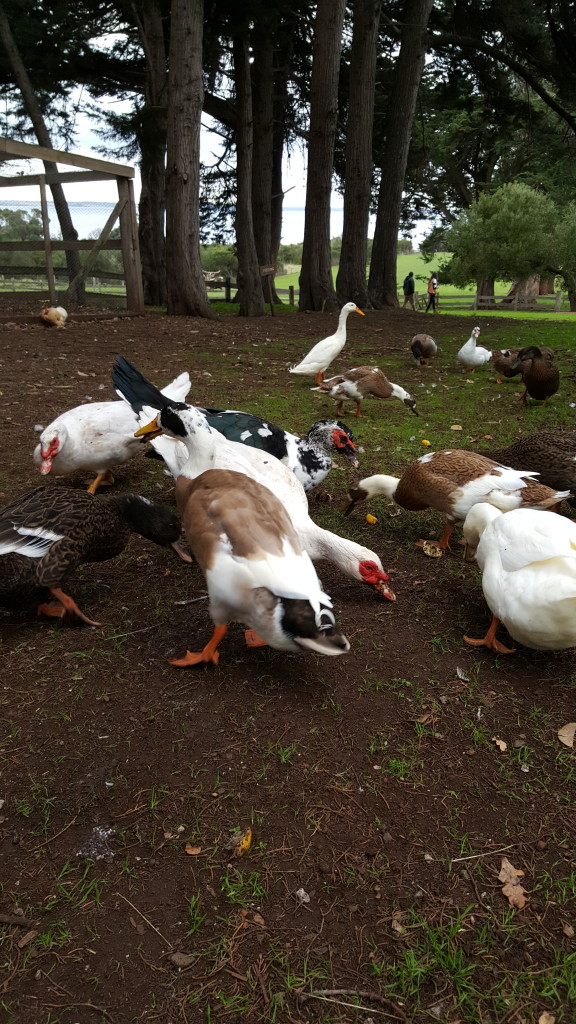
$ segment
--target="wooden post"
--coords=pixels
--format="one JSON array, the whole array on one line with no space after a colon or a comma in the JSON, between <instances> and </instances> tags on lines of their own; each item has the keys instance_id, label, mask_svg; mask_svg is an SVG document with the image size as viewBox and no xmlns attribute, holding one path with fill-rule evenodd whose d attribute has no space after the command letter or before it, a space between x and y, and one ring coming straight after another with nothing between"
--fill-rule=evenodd
<instances>
[{"instance_id":1,"label":"wooden post","mask_svg":"<svg viewBox=\"0 0 576 1024\"><path fill-rule=\"evenodd\" d=\"M132 179L117 177L119 199L124 201L120 216L120 228L127 308L134 312L144 312L144 299L137 224L133 184Z\"/></svg>"},{"instance_id":2,"label":"wooden post","mask_svg":"<svg viewBox=\"0 0 576 1024\"><path fill-rule=\"evenodd\" d=\"M231 301L231 277L227 276L224 283L225 295L225 302L230 303Z\"/></svg>"},{"instance_id":3,"label":"wooden post","mask_svg":"<svg viewBox=\"0 0 576 1024\"><path fill-rule=\"evenodd\" d=\"M268 302L269 301L271 315L274 316L274 312L272 288L272 278L275 272L275 266L260 266L260 277L267 279Z\"/></svg>"},{"instance_id":4,"label":"wooden post","mask_svg":"<svg viewBox=\"0 0 576 1024\"><path fill-rule=\"evenodd\" d=\"M289 304L293 307L295 303L294 300L295 297L294 292L294 286L290 285L288 290L289 294Z\"/></svg>"},{"instance_id":5,"label":"wooden post","mask_svg":"<svg viewBox=\"0 0 576 1024\"><path fill-rule=\"evenodd\" d=\"M46 181L44 175L39 175L39 179L38 183L40 189L41 209L43 228L44 247L46 264L46 272L50 302L52 305L56 305L57 301L52 255L50 233L48 208L46 194Z\"/></svg>"}]
</instances>

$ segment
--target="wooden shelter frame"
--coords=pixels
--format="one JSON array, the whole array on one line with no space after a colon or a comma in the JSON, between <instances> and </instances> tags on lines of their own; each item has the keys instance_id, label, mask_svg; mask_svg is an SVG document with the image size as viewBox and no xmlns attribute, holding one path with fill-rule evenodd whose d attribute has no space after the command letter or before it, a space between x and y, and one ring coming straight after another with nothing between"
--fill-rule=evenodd
<instances>
[{"instance_id":1,"label":"wooden shelter frame","mask_svg":"<svg viewBox=\"0 0 576 1024\"><path fill-rule=\"evenodd\" d=\"M87 276L101 250L121 250L123 263L127 308L133 312L141 312L145 309L133 182L134 170L131 166L57 150L0 137L0 162L25 159L46 161L71 166L78 169L67 173L61 171L9 176L0 175L0 188L27 185L39 185L44 238L40 241L0 241L0 253L11 251L44 251L49 295L51 304L57 304L58 298L56 291L52 254L56 250L68 250L87 251L87 256L78 275L59 300L64 304L72 288ZM52 240L50 236L46 186L56 182L63 184L116 179L119 199L98 238L86 240ZM120 241L110 240L109 236L118 219L120 228Z\"/></svg>"}]
</instances>

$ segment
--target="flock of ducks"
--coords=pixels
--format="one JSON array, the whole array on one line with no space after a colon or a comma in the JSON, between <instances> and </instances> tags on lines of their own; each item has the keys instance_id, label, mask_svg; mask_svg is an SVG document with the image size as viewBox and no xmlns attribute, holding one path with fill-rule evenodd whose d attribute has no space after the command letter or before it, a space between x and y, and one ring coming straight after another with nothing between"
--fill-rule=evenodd
<instances>
[{"instance_id":1,"label":"flock of ducks","mask_svg":"<svg viewBox=\"0 0 576 1024\"><path fill-rule=\"evenodd\" d=\"M172 663L180 667L219 661L219 647L232 621L245 625L247 646L267 645L283 651L312 651L333 657L349 651L350 644L337 625L331 598L324 592L313 563L326 558L350 579L369 585L384 598L396 600L377 553L317 525L310 516L306 494L325 479L338 453L357 469L357 451L351 430L339 420L318 420L303 438L244 411L199 408L187 402L191 378L184 372L161 391L122 356L117 358L111 376L120 400L80 406L65 412L44 429L33 457L41 474L68 475L80 469L93 473L88 491L38 487L0 511L0 605L11 610L35 607L38 613L95 624L64 589L74 568L81 563L104 560L121 553L133 531L190 559L178 544L181 526L206 581L213 632L200 651L189 651ZM483 591L494 618L484 638L466 642L509 654L495 634L501 621L515 640L536 649L560 649L576 646L576 525L553 513L576 489L575 432L548 432L519 440L505 449L483 453L455 450L428 452L410 464L400 478L376 473L349 489L347 514L361 501L384 495L406 510L436 509L445 515L445 528L437 546L447 550L455 523L462 521L467 557L475 557L483 573ZM355 402L357 418L365 397L397 398L417 416L416 402L404 388L389 381L379 367L359 366L326 380L323 374L345 345L348 314L362 311L350 302L342 308L336 333L318 343L290 372L317 376L315 390L334 399L338 417L347 398ZM498 374L522 377L526 397L545 402L559 387L559 374L551 351L530 346L518 351L493 352L478 345L477 327L456 357L469 373L491 360ZM112 469L133 457L146 440L174 478L178 514L134 493L101 498L97 488L113 482ZM418 334L409 345L416 365L429 367L439 351L431 335Z\"/></svg>"}]
</instances>

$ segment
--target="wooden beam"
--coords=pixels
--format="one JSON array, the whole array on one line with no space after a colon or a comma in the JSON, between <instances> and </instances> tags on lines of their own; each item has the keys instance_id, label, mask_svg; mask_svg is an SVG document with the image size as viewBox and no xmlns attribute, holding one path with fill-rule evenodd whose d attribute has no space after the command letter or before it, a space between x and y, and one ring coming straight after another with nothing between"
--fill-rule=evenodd
<instances>
[{"instance_id":1,"label":"wooden beam","mask_svg":"<svg viewBox=\"0 0 576 1024\"><path fill-rule=\"evenodd\" d=\"M80 171L76 172L65 172L49 173L45 175L33 174L28 175L0 176L0 187L11 187L23 185L35 185L40 184L40 178L44 178L47 184L58 183L62 183L87 182L105 180L114 180L116 176L113 172L109 173L90 171Z\"/></svg>"},{"instance_id":2,"label":"wooden beam","mask_svg":"<svg viewBox=\"0 0 576 1024\"><path fill-rule=\"evenodd\" d=\"M125 200L120 217L120 229L122 246L123 264L125 279L127 308L134 312L144 312L144 300L142 274L139 245L138 228L134 195L133 182L125 178L118 177L117 181L119 198Z\"/></svg>"},{"instance_id":3,"label":"wooden beam","mask_svg":"<svg viewBox=\"0 0 576 1024\"><path fill-rule=\"evenodd\" d=\"M125 179L134 178L134 167L56 150L37 145L20 142L0 136L0 159L38 159L106 173L112 173L117 177Z\"/></svg>"},{"instance_id":4,"label":"wooden beam","mask_svg":"<svg viewBox=\"0 0 576 1024\"><path fill-rule=\"evenodd\" d=\"M46 272L50 301L54 306L57 301L54 272L53 268L52 253L50 246L50 225L46 194L46 184L43 176L39 176L41 177L39 184L40 189L41 207L43 226L44 243L46 266Z\"/></svg>"},{"instance_id":5,"label":"wooden beam","mask_svg":"<svg viewBox=\"0 0 576 1024\"><path fill-rule=\"evenodd\" d=\"M34 241L0 241L0 252L13 252L44 251L44 244L42 240ZM50 246L52 251L60 251L71 250L75 251L88 250L92 249L95 240L70 240L68 241L51 239ZM112 250L117 251L121 249L121 244L120 240L109 240L103 244L102 248L106 250Z\"/></svg>"}]
</instances>

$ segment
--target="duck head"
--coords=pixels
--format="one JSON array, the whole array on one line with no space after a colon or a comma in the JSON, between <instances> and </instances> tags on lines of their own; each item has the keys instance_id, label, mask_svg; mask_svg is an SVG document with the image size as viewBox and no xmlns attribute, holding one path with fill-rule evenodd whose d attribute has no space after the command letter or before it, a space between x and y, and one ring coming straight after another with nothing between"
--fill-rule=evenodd
<instances>
[{"instance_id":1,"label":"duck head","mask_svg":"<svg viewBox=\"0 0 576 1024\"><path fill-rule=\"evenodd\" d=\"M41 437L40 444L40 459L39 470L42 475L46 475L50 473L53 465L54 459L62 448L65 438L62 431L59 429L53 431L49 434L44 433Z\"/></svg>"}]
</instances>

